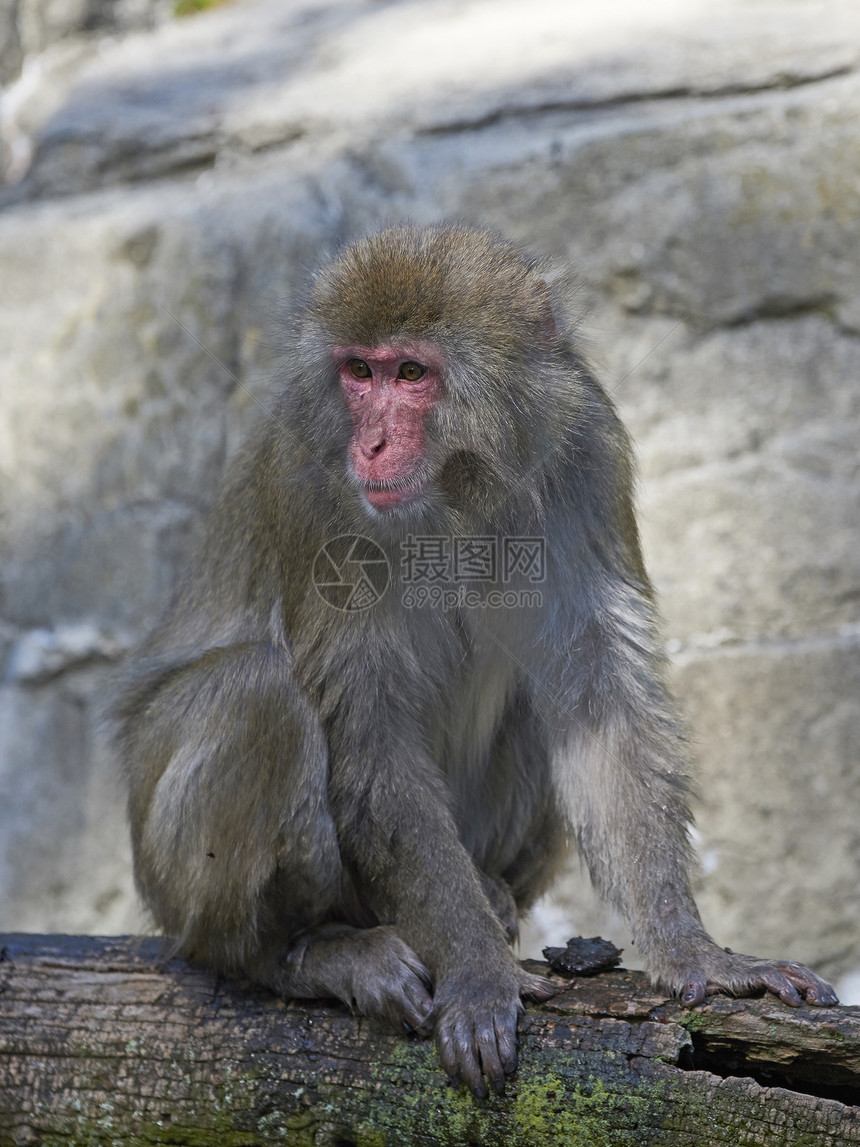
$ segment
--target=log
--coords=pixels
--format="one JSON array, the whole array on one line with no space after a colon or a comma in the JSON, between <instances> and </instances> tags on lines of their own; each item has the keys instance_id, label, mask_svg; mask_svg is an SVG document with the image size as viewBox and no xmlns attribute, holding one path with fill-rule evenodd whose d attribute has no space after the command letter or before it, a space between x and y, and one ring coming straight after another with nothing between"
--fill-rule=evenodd
<instances>
[{"instance_id":1,"label":"log","mask_svg":"<svg viewBox=\"0 0 860 1147\"><path fill-rule=\"evenodd\" d=\"M333 1003L287 1003L248 983L223 981L178 959L164 960L157 938L0 935L0 1145L143 1145L156 1144L255 1147L272 1144L379 1147L503 1144L507 1147L645 1145L860 1145L860 1008L790 1009L772 997L753 1000L716 999L688 1012L652 989L643 974L622 969L570 982L546 1005L528 1007L521 1024L521 1064L503 1096L480 1101L447 1085L431 1041L389 1032Z\"/></svg>"}]
</instances>

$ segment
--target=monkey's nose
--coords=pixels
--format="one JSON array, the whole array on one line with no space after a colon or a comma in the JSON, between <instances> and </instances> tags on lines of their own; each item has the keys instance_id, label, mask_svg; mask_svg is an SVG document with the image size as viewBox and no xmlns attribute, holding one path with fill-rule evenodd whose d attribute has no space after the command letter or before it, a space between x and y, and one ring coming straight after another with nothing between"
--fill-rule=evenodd
<instances>
[{"instance_id":1,"label":"monkey's nose","mask_svg":"<svg viewBox=\"0 0 860 1147\"><path fill-rule=\"evenodd\" d=\"M361 443L361 450L365 457L370 460L376 457L382 452L386 445L386 439L382 436L373 435L369 441Z\"/></svg>"}]
</instances>

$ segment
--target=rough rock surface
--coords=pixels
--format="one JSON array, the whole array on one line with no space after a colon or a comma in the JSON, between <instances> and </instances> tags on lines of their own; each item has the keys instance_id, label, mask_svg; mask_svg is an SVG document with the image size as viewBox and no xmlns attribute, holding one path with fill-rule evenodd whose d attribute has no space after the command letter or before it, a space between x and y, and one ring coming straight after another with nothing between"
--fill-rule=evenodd
<instances>
[{"instance_id":1,"label":"rough rock surface","mask_svg":"<svg viewBox=\"0 0 860 1147\"><path fill-rule=\"evenodd\" d=\"M74 43L79 47L91 39L125 33L134 30L153 27L168 15L171 6L168 0L0 0L0 82L9 83L20 75L25 62L60 42Z\"/></svg>"},{"instance_id":2,"label":"rough rock surface","mask_svg":"<svg viewBox=\"0 0 860 1147\"><path fill-rule=\"evenodd\" d=\"M795 955L849 986L860 967L860 547L857 543L860 415L860 164L860 8L837 0L731 0L727 3L554 0L417 0L406 2L243 0L180 22L155 3L116 4L105 36L96 1L0 0L2 185L0 195L0 651L7 670L0 698L0 929L111 931L137 927L119 789L97 727L97 711L118 659L157 617L187 556L226 459L267 402L284 348L282 314L322 250L383 220L458 217L492 225L580 270L583 331L640 449L642 522L647 556L662 599L673 672L701 771L702 907L722 943L761 954ZM636 962L626 934L602 915L576 870L556 898L536 911L527 951L578 933L611 935Z\"/></svg>"}]
</instances>

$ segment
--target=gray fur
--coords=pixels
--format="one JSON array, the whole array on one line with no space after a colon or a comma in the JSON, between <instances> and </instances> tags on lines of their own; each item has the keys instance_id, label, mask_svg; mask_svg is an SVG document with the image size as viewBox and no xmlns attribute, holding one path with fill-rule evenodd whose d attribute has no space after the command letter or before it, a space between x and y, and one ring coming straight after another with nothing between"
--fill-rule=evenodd
<instances>
[{"instance_id":1,"label":"gray fur","mask_svg":"<svg viewBox=\"0 0 860 1147\"><path fill-rule=\"evenodd\" d=\"M364 240L319 275L298 325L294 360L275 418L264 424L230 473L197 561L163 621L130 665L112 717L127 780L138 886L156 921L183 952L228 973L245 972L289 996L334 995L360 1011L421 1031L433 1024L444 1068L482 1094L516 1068L515 1029L521 994L547 995L543 982L522 972L509 947L520 914L546 889L574 837L599 890L626 913L656 981L694 1003L719 987L738 993L767 986L789 1001L830 1002L833 992L807 969L727 954L705 935L689 889L688 786L680 736L662 678L651 589L642 564L631 500L632 466L628 441L610 403L582 360L535 262L499 238L462 228L400 229ZM382 341L415 337L435 342L446 354L445 397L428 419L427 488L411 505L381 515L363 501L345 461L352 426L334 377L329 347L337 340ZM541 608L408 610L402 605L398 545L407 534L545 536L549 563ZM338 613L321 599L312 586L313 559L326 540L353 531L384 547L396 576L385 598L364 613Z\"/></svg>"}]
</instances>

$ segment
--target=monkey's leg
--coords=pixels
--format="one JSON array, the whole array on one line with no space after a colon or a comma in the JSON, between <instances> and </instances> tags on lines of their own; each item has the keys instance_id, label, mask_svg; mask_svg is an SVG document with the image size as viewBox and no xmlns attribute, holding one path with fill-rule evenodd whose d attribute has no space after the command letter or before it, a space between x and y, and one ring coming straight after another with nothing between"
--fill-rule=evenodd
<instances>
[{"instance_id":1,"label":"monkey's leg","mask_svg":"<svg viewBox=\"0 0 860 1147\"><path fill-rule=\"evenodd\" d=\"M509 943L513 944L517 941L519 934L519 914L513 894L508 883L499 877L492 877L481 871L480 875L483 890L491 906L502 926Z\"/></svg>"},{"instance_id":2,"label":"monkey's leg","mask_svg":"<svg viewBox=\"0 0 860 1147\"><path fill-rule=\"evenodd\" d=\"M546 741L540 718L525 693L518 692L508 703L489 758L487 783L483 792L484 806L480 819L470 807L463 828L474 836L485 891L512 944L519 938L519 918L554 881L568 851L568 828L552 786Z\"/></svg>"},{"instance_id":3,"label":"monkey's leg","mask_svg":"<svg viewBox=\"0 0 860 1147\"><path fill-rule=\"evenodd\" d=\"M255 977L285 997L306 998L335 997L361 1014L382 1019L400 1029L405 1028L429 1035L433 1001L430 992L430 972L392 927L355 928L342 924L332 923L315 928L303 934L284 950L272 952L254 963L251 969Z\"/></svg>"},{"instance_id":4,"label":"monkey's leg","mask_svg":"<svg viewBox=\"0 0 860 1147\"><path fill-rule=\"evenodd\" d=\"M158 924L177 941L178 948L226 971L247 967L267 947L326 917L340 894L341 866L336 834L327 799L327 746L319 720L294 679L287 655L266 644L250 643L211 650L183 665L142 666L121 707L119 742L129 780L129 801L137 883ZM266 894L276 885L280 894L277 905Z\"/></svg>"},{"instance_id":5,"label":"monkey's leg","mask_svg":"<svg viewBox=\"0 0 860 1147\"><path fill-rule=\"evenodd\" d=\"M337 997L365 1014L381 1016L399 1026L424 1027L432 1004L425 966L391 928L360 929L317 922L338 917L344 873L327 795L327 747L319 720L294 679L286 656L265 645L251 644L211 651L193 662L140 682L123 737L128 763L137 878L158 923L177 940L180 949L230 973L240 970L286 996Z\"/></svg>"},{"instance_id":6,"label":"monkey's leg","mask_svg":"<svg viewBox=\"0 0 860 1147\"><path fill-rule=\"evenodd\" d=\"M794 1007L804 998L811 1004L826 1005L837 1001L831 987L807 968L790 962L754 959L720 949L703 928L687 878L691 858L688 831L691 819L687 804L688 783L680 756L678 731L661 678L659 659L653 648L645 599L627 599L615 614L617 628L588 634L582 645L593 650L588 680L577 685L568 735L555 749L555 771L595 887L622 911L632 925L635 940L654 978L692 1006L721 989L740 996L766 988Z\"/></svg>"}]
</instances>

